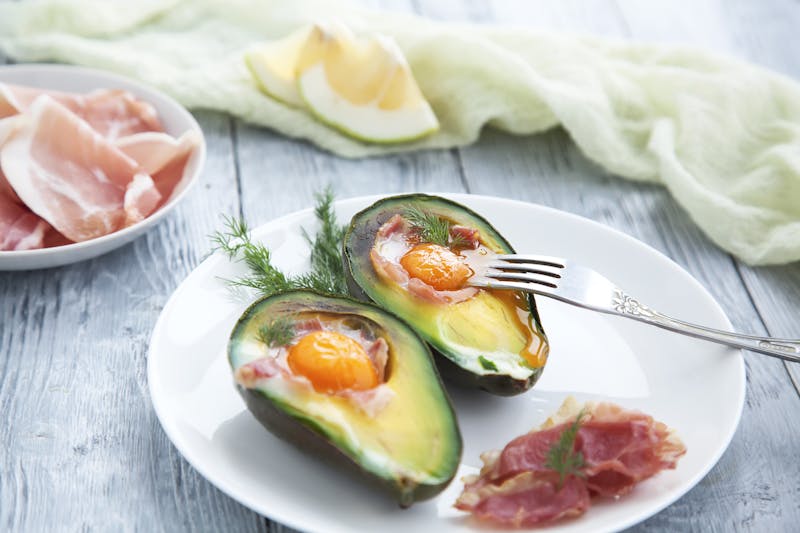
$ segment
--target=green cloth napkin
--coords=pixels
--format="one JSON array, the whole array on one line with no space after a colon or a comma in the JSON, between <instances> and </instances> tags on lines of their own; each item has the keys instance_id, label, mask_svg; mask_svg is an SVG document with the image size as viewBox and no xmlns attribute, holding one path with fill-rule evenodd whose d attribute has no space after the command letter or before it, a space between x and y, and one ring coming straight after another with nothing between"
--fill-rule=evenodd
<instances>
[{"instance_id":1,"label":"green cloth napkin","mask_svg":"<svg viewBox=\"0 0 800 533\"><path fill-rule=\"evenodd\" d=\"M631 179L663 183L697 223L719 245L751 264L784 263L800 259L800 86L789 79L745 63L693 49L649 45L513 29L439 23L412 16L375 12L335 2L244 0L189 0L120 2L47 0L40 2L0 3L0 48L18 61L56 60L112 70L145 81L190 107L222 110L293 137L303 138L344 157L361 157L402 151L459 146L474 142L486 125L517 134L532 134L560 125L566 129L585 155L612 173ZM423 91L441 122L441 132L418 142L394 146L367 145L348 138L313 120L307 113L280 104L259 93L243 62L243 51L257 42L279 38L306 23L333 18L350 25L355 31L378 31L394 36L405 53Z\"/></svg>"}]
</instances>

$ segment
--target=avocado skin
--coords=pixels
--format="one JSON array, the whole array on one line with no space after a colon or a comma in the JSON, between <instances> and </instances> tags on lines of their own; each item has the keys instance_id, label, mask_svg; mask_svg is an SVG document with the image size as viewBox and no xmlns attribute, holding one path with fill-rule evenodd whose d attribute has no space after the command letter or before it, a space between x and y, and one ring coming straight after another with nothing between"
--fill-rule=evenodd
<instances>
[{"instance_id":1,"label":"avocado skin","mask_svg":"<svg viewBox=\"0 0 800 533\"><path fill-rule=\"evenodd\" d=\"M278 437L299 449L312 455L333 468L343 471L348 475L357 477L362 481L392 494L402 508L407 508L416 502L429 499L440 493L452 480L455 474L441 483L433 485L419 485L398 480L394 483L378 477L364 470L350 457L324 437L299 420L287 414L279 408L273 402L258 391L235 384L237 391L246 403L248 409L263 427Z\"/></svg>"},{"instance_id":2,"label":"avocado skin","mask_svg":"<svg viewBox=\"0 0 800 533\"><path fill-rule=\"evenodd\" d=\"M388 197L378 201L354 215L343 239L342 256L348 291L354 298L362 301L375 303L358 283L353 275L352 268L354 256L369 254L374 242L374 235L383 224L397 212L392 206L421 202L443 202L452 207L457 208L484 225L494 233L508 253L516 253L508 241L483 217L467 207L447 199L432 195L416 193ZM428 342L440 374L449 382L462 387L480 389L496 395L505 396L513 396L523 393L533 387L542 374L544 367L537 369L526 379L518 379L502 374L479 375L465 369L454 362L444 353ZM538 332L547 340L533 294L526 295L528 306ZM357 228L355 222L360 219L367 221L363 226ZM364 219L368 213L374 211L379 216ZM388 208L381 211L384 206Z\"/></svg>"},{"instance_id":3,"label":"avocado skin","mask_svg":"<svg viewBox=\"0 0 800 533\"><path fill-rule=\"evenodd\" d=\"M323 433L317 429L305 419L293 416L282 408L279 402L274 401L258 390L248 389L235 382L235 387L249 410L264 428L299 449L313 455L334 468L341 470L393 495L403 509L417 502L432 498L444 490L450 483L457 472L457 466L448 478L438 483L421 483L397 477L382 477L365 469L353 458L343 451ZM313 309L300 309L324 312L342 312L342 305L348 306L348 312L353 313L353 306L371 309L399 323L418 339L419 344L427 353L429 360L433 359L426 343L418 337L412 328L398 317L377 306L346 297L326 295L309 290L291 290L262 298L250 305L234 327L230 339L234 339L243 324L267 301L297 298L313 300L315 304ZM434 365L432 364L433 378L441 389L449 415L455 421L455 411ZM463 447L463 440L456 421L453 437L459 460ZM229 347L229 362L233 365Z\"/></svg>"}]
</instances>

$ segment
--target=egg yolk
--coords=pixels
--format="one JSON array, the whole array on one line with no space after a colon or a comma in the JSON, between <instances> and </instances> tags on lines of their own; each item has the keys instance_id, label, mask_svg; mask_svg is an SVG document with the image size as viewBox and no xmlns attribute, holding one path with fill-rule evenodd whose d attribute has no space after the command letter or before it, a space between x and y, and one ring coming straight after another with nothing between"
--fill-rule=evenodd
<instances>
[{"instance_id":1,"label":"egg yolk","mask_svg":"<svg viewBox=\"0 0 800 533\"><path fill-rule=\"evenodd\" d=\"M447 248L433 243L425 243L417 245L409 251L400 259L400 263L410 276L419 279L437 290L457 290L463 287L468 278L474 273L454 252Z\"/></svg>"},{"instance_id":2,"label":"egg yolk","mask_svg":"<svg viewBox=\"0 0 800 533\"><path fill-rule=\"evenodd\" d=\"M304 376L310 381L317 392L330 393L346 390L364 390L376 387L379 383L378 374L370 358L361 344L349 337L340 333L322 330L310 333L301 338L298 343L290 348L287 359L288 364L293 373Z\"/></svg>"}]
</instances>

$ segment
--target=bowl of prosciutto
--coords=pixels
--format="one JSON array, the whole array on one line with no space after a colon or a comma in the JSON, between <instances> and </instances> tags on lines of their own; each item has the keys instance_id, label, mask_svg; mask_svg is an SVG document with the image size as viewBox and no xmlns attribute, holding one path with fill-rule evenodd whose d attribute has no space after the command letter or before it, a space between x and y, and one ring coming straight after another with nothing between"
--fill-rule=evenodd
<instances>
[{"instance_id":1,"label":"bowl of prosciutto","mask_svg":"<svg viewBox=\"0 0 800 533\"><path fill-rule=\"evenodd\" d=\"M54 267L95 257L130 242L162 220L179 202L198 179L205 159L205 143L201 129L190 113L171 98L129 79L98 70L62 65L10 65L0 67L0 270L20 270Z\"/></svg>"}]
</instances>

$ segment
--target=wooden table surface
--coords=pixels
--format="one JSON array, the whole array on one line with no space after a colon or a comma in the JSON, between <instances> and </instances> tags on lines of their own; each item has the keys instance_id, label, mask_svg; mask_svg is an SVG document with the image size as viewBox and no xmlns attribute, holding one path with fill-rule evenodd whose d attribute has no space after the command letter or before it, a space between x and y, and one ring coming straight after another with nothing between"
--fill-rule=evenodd
<instances>
[{"instance_id":1,"label":"wooden table surface","mask_svg":"<svg viewBox=\"0 0 800 533\"><path fill-rule=\"evenodd\" d=\"M196 111L208 143L208 159L201 183L166 221L134 243L94 260L51 270L0 273L0 531L288 531L225 496L188 465L165 436L151 406L145 369L149 335L163 306L175 288L209 251L208 234L221 226L221 214L243 215L252 226L313 204L313 193L332 181L340 197L408 191L457 191L521 199L582 215L632 235L675 260L712 292L739 331L800 338L800 264L753 269L715 247L697 228L663 188L630 182L608 174L586 159L562 130L521 138L486 130L478 143L465 148L354 161L340 159L303 142L290 140L218 113ZM493 22L651 41L682 42L735 55L800 79L800 3L789 0L674 1L600 0L504 1L464 0L371 2L377 6L420 13L438 19ZM800 529L800 366L747 352L747 399L741 423L727 452L705 479L675 504L633 529L695 531L787 531Z\"/></svg>"}]
</instances>

